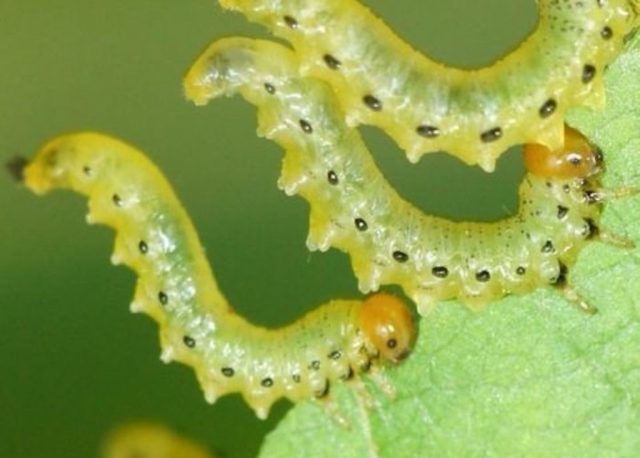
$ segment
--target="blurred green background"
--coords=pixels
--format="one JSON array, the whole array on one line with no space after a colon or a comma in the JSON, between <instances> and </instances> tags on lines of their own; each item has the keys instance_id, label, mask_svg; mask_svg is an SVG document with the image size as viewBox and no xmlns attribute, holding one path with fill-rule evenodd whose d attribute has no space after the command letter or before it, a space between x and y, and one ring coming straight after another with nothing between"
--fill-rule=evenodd
<instances>
[{"instance_id":1,"label":"blurred green background","mask_svg":"<svg viewBox=\"0 0 640 458\"><path fill-rule=\"evenodd\" d=\"M358 295L347 257L340 253L310 254L305 247L308 211L304 200L286 197L275 186L281 159L281 148L255 136L255 110L239 99L219 100L203 110L186 103L181 93L181 77L191 62L212 39L230 35L269 36L262 28L247 23L241 15L222 11L214 0L0 0L0 158L3 162L17 154L30 156L43 141L62 132L90 128L125 138L148 153L166 173L193 218L225 293L240 313L263 325L283 325L330 297ZM3 173L0 177L0 457L95 457L101 438L114 425L133 418L159 420L230 458L255 456L261 440L289 407L280 402L267 422L258 420L237 396L226 397L213 406L206 405L191 370L176 364L165 366L159 360L157 327L149 318L128 313L135 277L125 268L113 268L108 261L114 236L109 229L84 224L85 198L62 192L37 199ZM486 64L517 44L535 26L536 12L534 0L368 1L369 5L414 46L448 63L468 67ZM430 155L411 167L396 146L375 128L361 128L382 169L400 192L427 211L457 218L498 218L514 209L522 165L516 150L502 158L494 175L487 175L443 154Z\"/></svg>"}]
</instances>

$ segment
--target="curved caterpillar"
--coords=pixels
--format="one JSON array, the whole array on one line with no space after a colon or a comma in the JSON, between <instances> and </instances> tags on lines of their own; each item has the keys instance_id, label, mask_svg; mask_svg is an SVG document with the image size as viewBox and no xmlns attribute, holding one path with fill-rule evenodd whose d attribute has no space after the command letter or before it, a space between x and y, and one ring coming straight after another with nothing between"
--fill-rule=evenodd
<instances>
[{"instance_id":1,"label":"curved caterpillar","mask_svg":"<svg viewBox=\"0 0 640 458\"><path fill-rule=\"evenodd\" d=\"M469 305L479 307L510 293L522 293L544 285L562 286L571 298L581 301L566 284L567 269L587 242L597 236L617 242L598 230L601 201L608 196L628 194L631 190L603 191L599 185L600 153L572 130L567 132L569 149L553 153L540 146L528 146L525 152L530 170L520 186L518 214L492 223L455 222L423 213L397 195L377 168L359 134L345 125L343 112L339 109L331 88L318 79L299 76L296 54L282 46L271 42L239 38L216 41L197 59L185 77L185 91L188 98L200 106L215 97L239 93L258 108L259 134L277 142L286 149L279 185L288 194L298 193L311 203L310 226L307 244L310 249L323 251L332 246L350 254L353 268L363 292L375 290L382 284L398 284L418 305L419 312L424 315L440 300L457 298Z\"/></svg>"},{"instance_id":2,"label":"curved caterpillar","mask_svg":"<svg viewBox=\"0 0 640 458\"><path fill-rule=\"evenodd\" d=\"M25 183L34 193L43 194L55 188L67 188L89 196L88 222L112 226L117 231L112 263L125 263L139 275L131 311L146 313L159 323L163 361L176 360L193 367L209 403L225 393L240 392L259 418L266 418L271 404L281 396L293 401L326 395L331 382L350 379L356 372L367 370L372 363L397 362L409 352L416 334L411 316L404 302L388 294L378 294L363 300L334 300L317 308L295 323L278 330L256 327L235 313L218 288L188 215L161 173L144 155L125 143L101 134L86 132L57 137L44 146L21 173Z\"/></svg>"},{"instance_id":3,"label":"curved caterpillar","mask_svg":"<svg viewBox=\"0 0 640 458\"><path fill-rule=\"evenodd\" d=\"M143 422L137 422L120 426L110 433L103 446L102 457L107 458L213 458L214 455L208 452L201 446L185 438L180 436L163 425Z\"/></svg>"},{"instance_id":4,"label":"curved caterpillar","mask_svg":"<svg viewBox=\"0 0 640 458\"><path fill-rule=\"evenodd\" d=\"M573 106L601 107L604 102L602 75L604 69L620 51L626 35L636 26L640 4L639 0L539 0L539 20L536 30L514 51L492 65L481 69L467 70L447 67L424 56L405 43L368 9L355 0L292 1L256 0L219 0L223 7L242 12L250 20L266 25L274 34L289 41L297 52L303 74L324 79L332 85L346 113L347 123L351 126L362 123L378 126L390 135L415 163L426 152L447 151L468 164L477 164L486 171L494 171L496 160L510 145L539 142L554 151L562 147L564 113Z\"/></svg>"}]
</instances>

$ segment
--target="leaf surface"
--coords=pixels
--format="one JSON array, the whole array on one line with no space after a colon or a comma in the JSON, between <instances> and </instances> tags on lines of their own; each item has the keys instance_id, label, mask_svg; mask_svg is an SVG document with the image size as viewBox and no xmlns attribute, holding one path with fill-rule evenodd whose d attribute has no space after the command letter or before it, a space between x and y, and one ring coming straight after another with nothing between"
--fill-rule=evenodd
<instances>
[{"instance_id":1,"label":"leaf surface","mask_svg":"<svg viewBox=\"0 0 640 458\"><path fill-rule=\"evenodd\" d=\"M625 250L596 242L584 249L569 275L570 282L583 297L600 310L594 317L580 312L552 288L543 288L523 296L510 296L475 314L456 302L439 305L431 315L421 320L419 340L411 357L400 367L383 372L398 392L393 400L368 378L365 391L351 385L334 386L332 397L334 410L349 423L346 428L318 402L301 403L294 407L266 440L261 451L261 457L303 456L307 457L522 456L555 456L572 457L635 456L640 450L640 266L637 249ZM607 170L603 181L605 187L639 186L640 166L640 34L630 41L625 51L606 72L607 104L603 111L575 110L568 120L604 149ZM640 242L640 196L607 202L600 224L601 230ZM367 399L375 405L367 408Z\"/></svg>"}]
</instances>

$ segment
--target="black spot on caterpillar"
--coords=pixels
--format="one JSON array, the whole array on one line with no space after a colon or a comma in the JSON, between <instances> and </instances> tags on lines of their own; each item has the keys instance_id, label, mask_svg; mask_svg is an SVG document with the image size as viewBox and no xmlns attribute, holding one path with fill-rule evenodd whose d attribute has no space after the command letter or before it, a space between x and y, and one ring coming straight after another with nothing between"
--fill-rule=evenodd
<instances>
[{"instance_id":1,"label":"black spot on caterpillar","mask_svg":"<svg viewBox=\"0 0 640 458\"><path fill-rule=\"evenodd\" d=\"M616 193L603 191L600 186L601 155L575 131L567 130L567 150L552 152L541 146L528 146L525 153L530 171L520 185L518 214L492 223L455 222L423 213L397 195L378 170L358 133L344 124L344 116L330 87L320 80L299 76L296 54L272 42L233 38L216 41L194 62L185 79L185 90L188 98L200 105L215 97L237 93L258 107L259 133L277 142L286 149L279 185L288 195L298 193L311 203L310 228L307 244L310 249L323 251L333 246L350 254L353 268L363 292L374 291L382 284L398 284L416 301L420 314L426 314L436 302L457 297L471 306L479 307L510 293L523 293L544 285L562 286L565 291L571 291L566 282L566 270L572 266L579 251L596 235L592 228L598 226L602 198ZM315 127L312 135L302 134L296 123L302 117ZM262 86L266 79L277 88L274 94L266 92ZM622 189L616 194L625 195L630 191Z\"/></svg>"},{"instance_id":2,"label":"black spot on caterpillar","mask_svg":"<svg viewBox=\"0 0 640 458\"><path fill-rule=\"evenodd\" d=\"M376 125L386 131L407 153L410 160L416 162L426 152L447 151L469 164L477 164L488 172L494 169L496 160L510 145L527 143L540 143L555 151L562 147L564 113L573 106L601 107L604 101L602 70L615 58L622 46L624 38L636 25L640 2L633 0L586 1L582 0L540 0L538 27L517 49L488 67L472 70L447 67L420 54L399 38L368 9L355 0L325 1L219 0L223 7L241 12L250 20L266 25L273 33L289 41L297 52L302 73L327 80L334 88L345 111L348 124L352 126L361 123ZM295 27L290 26L294 17Z\"/></svg>"},{"instance_id":3,"label":"black spot on caterpillar","mask_svg":"<svg viewBox=\"0 0 640 458\"><path fill-rule=\"evenodd\" d=\"M109 225L117 231L112 262L129 265L139 276L131 310L148 314L159 323L163 360L176 360L193 367L208 401L213 402L220 396L232 392L240 392L259 417L265 419L272 403L281 396L295 401L325 394L330 383L343 379L374 364L398 361L408 354L414 339L415 331L410 313L403 302L388 294L376 294L364 300L335 300L321 306L293 324L278 330L259 328L235 314L218 288L189 217L160 171L141 153L125 143L101 134L87 132L61 136L46 144L20 174L28 188L39 194L58 188L67 188L89 196L88 222Z\"/></svg>"}]
</instances>

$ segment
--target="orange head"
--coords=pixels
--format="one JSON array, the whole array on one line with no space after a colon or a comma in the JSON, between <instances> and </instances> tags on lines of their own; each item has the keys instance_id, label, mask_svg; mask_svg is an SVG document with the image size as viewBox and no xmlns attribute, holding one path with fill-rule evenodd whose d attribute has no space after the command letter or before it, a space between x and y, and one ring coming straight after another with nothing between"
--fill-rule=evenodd
<instances>
[{"instance_id":1,"label":"orange head","mask_svg":"<svg viewBox=\"0 0 640 458\"><path fill-rule=\"evenodd\" d=\"M403 301L392 295L384 293L378 293L371 296L364 301L359 318L360 325L366 337L375 347L383 358L395 363L405 357L410 351L415 339L416 331L412 316L407 306Z\"/></svg>"},{"instance_id":2,"label":"orange head","mask_svg":"<svg viewBox=\"0 0 640 458\"><path fill-rule=\"evenodd\" d=\"M525 166L528 171L536 175L545 177L566 179L575 178L585 178L593 175L601 171L602 155L599 149L593 145L578 131L565 125L565 142L563 148L556 151L551 151L547 147L537 144L525 144L524 149L524 156Z\"/></svg>"}]
</instances>

